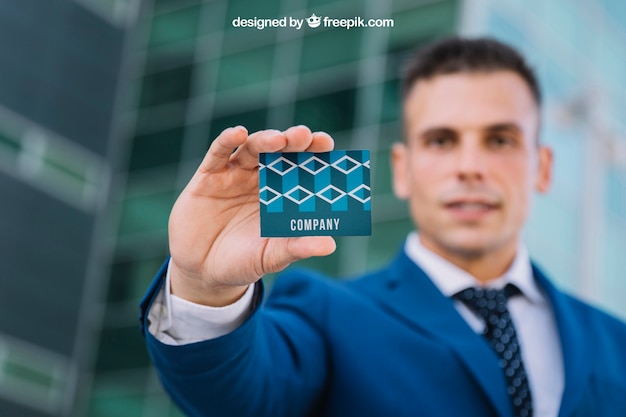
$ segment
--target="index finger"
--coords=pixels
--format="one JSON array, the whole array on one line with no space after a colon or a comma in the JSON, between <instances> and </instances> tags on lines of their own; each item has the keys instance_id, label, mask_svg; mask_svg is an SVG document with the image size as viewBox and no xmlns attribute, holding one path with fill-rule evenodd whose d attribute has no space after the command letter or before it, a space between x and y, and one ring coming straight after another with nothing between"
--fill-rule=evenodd
<instances>
[{"instance_id":1,"label":"index finger","mask_svg":"<svg viewBox=\"0 0 626 417\"><path fill-rule=\"evenodd\" d=\"M231 155L235 149L245 142L248 136L248 133L246 128L242 126L237 126L228 128L221 132L219 136L212 142L198 169L198 171L206 172L218 170L224 168L227 164Z\"/></svg>"}]
</instances>

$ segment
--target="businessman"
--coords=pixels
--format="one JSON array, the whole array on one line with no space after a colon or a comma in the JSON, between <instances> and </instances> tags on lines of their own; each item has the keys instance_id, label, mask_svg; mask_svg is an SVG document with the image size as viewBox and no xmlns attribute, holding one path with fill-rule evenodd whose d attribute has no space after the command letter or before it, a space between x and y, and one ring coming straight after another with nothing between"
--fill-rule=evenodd
<instances>
[{"instance_id":1,"label":"businessman","mask_svg":"<svg viewBox=\"0 0 626 417\"><path fill-rule=\"evenodd\" d=\"M141 305L141 321L147 345L164 387L184 412L191 416L537 416L626 416L626 325L555 288L531 260L521 238L521 230L529 212L534 192L547 192L551 181L552 153L539 139L541 94L534 74L517 51L493 39L449 39L425 47L412 58L404 74L403 111L404 140L392 149L393 185L397 197L408 200L416 231L410 232L395 259L382 269L351 280L333 281L311 271L291 269L279 278L265 301L262 277L305 257L329 255L336 248L332 237L261 238L259 232L258 159L259 152L330 151L334 142L328 134L297 125L283 132L270 130L249 134L244 127L229 128L216 137L199 168L174 205L169 224L171 256L153 282Z\"/></svg>"}]
</instances>

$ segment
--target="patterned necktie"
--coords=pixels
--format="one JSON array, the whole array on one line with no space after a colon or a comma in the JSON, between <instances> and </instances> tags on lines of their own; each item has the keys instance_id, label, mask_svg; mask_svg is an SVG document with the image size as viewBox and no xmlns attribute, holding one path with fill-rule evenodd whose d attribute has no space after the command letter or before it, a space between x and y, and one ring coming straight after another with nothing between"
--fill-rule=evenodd
<instances>
[{"instance_id":1,"label":"patterned necktie","mask_svg":"<svg viewBox=\"0 0 626 417\"><path fill-rule=\"evenodd\" d=\"M513 406L515 417L532 417L532 400L526 372L523 366L520 347L516 332L508 310L506 306L507 299L514 295L520 294L520 290L512 284L507 284L505 288L500 290L493 289L469 288L456 294L455 298L463 302L469 308L484 320L486 326L483 334L500 359L499 364L505 375L508 393Z\"/></svg>"}]
</instances>

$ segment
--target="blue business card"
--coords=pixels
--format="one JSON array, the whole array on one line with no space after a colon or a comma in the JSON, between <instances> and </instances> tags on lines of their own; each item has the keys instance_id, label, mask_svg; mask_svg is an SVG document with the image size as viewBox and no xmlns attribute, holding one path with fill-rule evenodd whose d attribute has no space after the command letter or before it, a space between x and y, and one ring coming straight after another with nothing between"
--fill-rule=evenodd
<instances>
[{"instance_id":1,"label":"blue business card","mask_svg":"<svg viewBox=\"0 0 626 417\"><path fill-rule=\"evenodd\" d=\"M261 229L261 237L284 237L326 235L332 236L363 235L371 235L370 155L368 150L337 151L315 153L307 152L263 153L259 155L259 186Z\"/></svg>"}]
</instances>

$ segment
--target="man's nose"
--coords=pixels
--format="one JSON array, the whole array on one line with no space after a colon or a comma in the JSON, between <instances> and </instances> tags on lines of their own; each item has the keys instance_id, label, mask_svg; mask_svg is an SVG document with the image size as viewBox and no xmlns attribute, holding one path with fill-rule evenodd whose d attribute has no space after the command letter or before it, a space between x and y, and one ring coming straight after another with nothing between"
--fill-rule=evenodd
<instances>
[{"instance_id":1,"label":"man's nose","mask_svg":"<svg viewBox=\"0 0 626 417\"><path fill-rule=\"evenodd\" d=\"M457 149L457 165L456 167L458 179L461 181L467 182L482 181L484 178L486 166L485 150L482 149L478 141L467 139L469 140L462 140L460 145Z\"/></svg>"}]
</instances>

